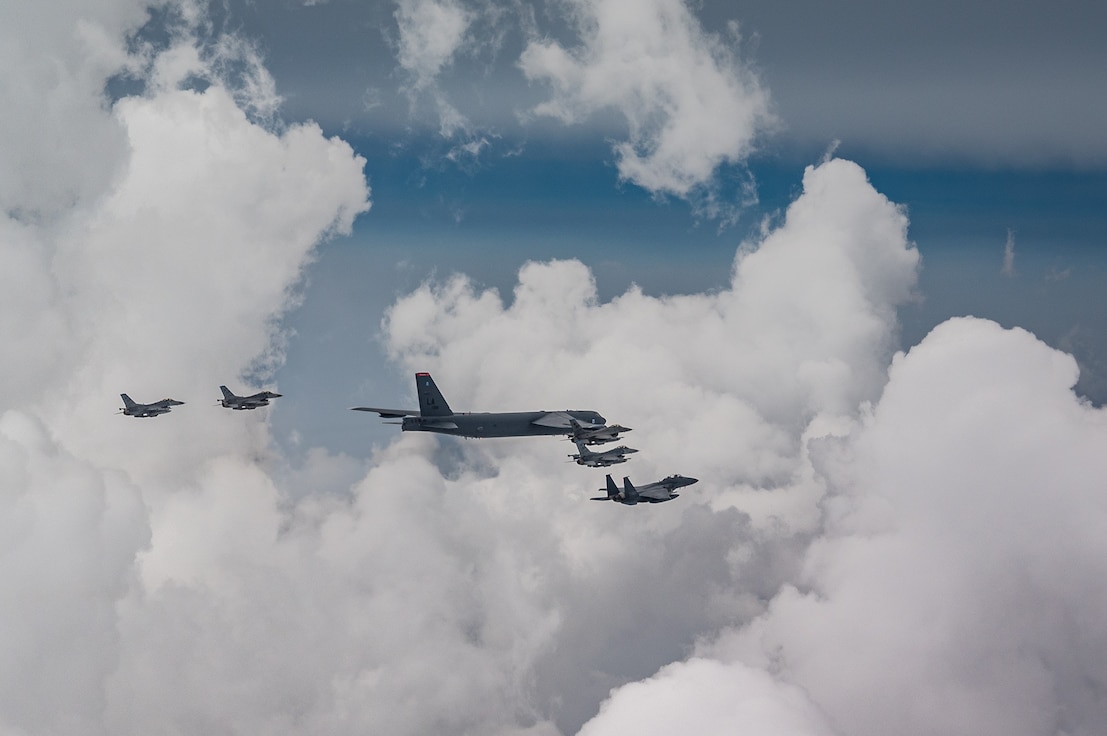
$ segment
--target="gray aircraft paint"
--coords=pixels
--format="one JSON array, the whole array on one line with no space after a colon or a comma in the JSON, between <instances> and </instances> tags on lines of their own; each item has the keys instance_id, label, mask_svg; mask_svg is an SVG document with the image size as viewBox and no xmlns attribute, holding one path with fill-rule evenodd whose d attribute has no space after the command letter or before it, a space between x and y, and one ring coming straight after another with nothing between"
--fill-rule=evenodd
<instances>
[{"instance_id":1,"label":"gray aircraft paint","mask_svg":"<svg viewBox=\"0 0 1107 736\"><path fill-rule=\"evenodd\" d=\"M574 440L579 453L569 455L577 464L590 467L604 467L625 462L629 459L625 455L638 452L637 449L621 446L600 452L590 451L583 440Z\"/></svg>"},{"instance_id":2,"label":"gray aircraft paint","mask_svg":"<svg viewBox=\"0 0 1107 736\"><path fill-rule=\"evenodd\" d=\"M224 385L219 386L224 397L218 402L224 407L236 410L252 410L264 406L268 406L270 399L277 398L281 398L281 394L268 391L264 391L248 396L237 396Z\"/></svg>"},{"instance_id":3,"label":"gray aircraft paint","mask_svg":"<svg viewBox=\"0 0 1107 736\"><path fill-rule=\"evenodd\" d=\"M429 373L416 373L416 385L420 410L386 409L367 407L355 407L351 410L377 413L383 418L401 418L401 431L422 431L474 438L556 435L570 435L573 431L572 421L586 428L597 428L605 425L605 420L598 412L583 410L513 412L476 412L454 413Z\"/></svg>"},{"instance_id":4,"label":"gray aircraft paint","mask_svg":"<svg viewBox=\"0 0 1107 736\"><path fill-rule=\"evenodd\" d=\"M182 405L186 402L179 401L169 398L148 404L144 404L133 401L126 393L120 394L124 404L120 411L122 414L141 418L158 416L170 412L172 406Z\"/></svg>"},{"instance_id":5,"label":"gray aircraft paint","mask_svg":"<svg viewBox=\"0 0 1107 736\"><path fill-rule=\"evenodd\" d=\"M620 490L609 473L606 477L606 488L598 490L602 492L606 491L606 496L594 497L590 500L606 501L610 500L626 505L635 505L639 503L660 503L679 497L675 490L698 482L698 479L684 476L678 474L666 477L662 480L636 487L631 482L628 477L623 477L623 486Z\"/></svg>"}]
</instances>

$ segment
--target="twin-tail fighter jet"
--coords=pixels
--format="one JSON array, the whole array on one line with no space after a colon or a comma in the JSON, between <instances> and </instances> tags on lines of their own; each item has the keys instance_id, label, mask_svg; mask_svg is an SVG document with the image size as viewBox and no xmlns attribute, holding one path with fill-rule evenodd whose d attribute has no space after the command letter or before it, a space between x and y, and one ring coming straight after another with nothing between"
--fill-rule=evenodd
<instances>
[{"instance_id":1,"label":"twin-tail fighter jet","mask_svg":"<svg viewBox=\"0 0 1107 736\"><path fill-rule=\"evenodd\" d=\"M153 417L170 412L172 406L182 405L186 402L179 401L169 398L164 399L150 404L142 404L134 401L125 393L120 395L125 406L120 408L121 413L128 416L141 417Z\"/></svg>"},{"instance_id":2,"label":"twin-tail fighter jet","mask_svg":"<svg viewBox=\"0 0 1107 736\"><path fill-rule=\"evenodd\" d=\"M677 475L673 475L656 482L637 487L632 484L628 477L623 477L623 489L618 488L610 475L606 475L606 482L606 496L592 497L591 500L606 501L610 500L627 505L635 505L639 503L658 503L668 501L679 496L674 491L679 488L697 483L699 479ZM599 489L602 493L605 489Z\"/></svg>"},{"instance_id":3,"label":"twin-tail fighter jet","mask_svg":"<svg viewBox=\"0 0 1107 736\"><path fill-rule=\"evenodd\" d=\"M356 406L352 410L378 413L382 419L401 419L401 431L424 431L473 438L560 435L572 435L574 422L588 431L605 427L605 418L596 412L580 410L484 413L470 412L456 413L451 409L429 373L421 372L416 374L416 385L419 404L419 410L389 409Z\"/></svg>"},{"instance_id":4,"label":"twin-tail fighter jet","mask_svg":"<svg viewBox=\"0 0 1107 736\"><path fill-rule=\"evenodd\" d=\"M224 407L236 410L251 410L268 405L270 399L282 397L281 394L268 391L264 391L248 396L237 396L224 385L219 386L224 398L218 402Z\"/></svg>"},{"instance_id":5,"label":"twin-tail fighter jet","mask_svg":"<svg viewBox=\"0 0 1107 736\"><path fill-rule=\"evenodd\" d=\"M625 455L638 452L637 449L621 446L601 452L590 451L583 441L575 441L579 453L567 456L573 460L579 465L590 467L605 467L626 462L628 459Z\"/></svg>"}]
</instances>

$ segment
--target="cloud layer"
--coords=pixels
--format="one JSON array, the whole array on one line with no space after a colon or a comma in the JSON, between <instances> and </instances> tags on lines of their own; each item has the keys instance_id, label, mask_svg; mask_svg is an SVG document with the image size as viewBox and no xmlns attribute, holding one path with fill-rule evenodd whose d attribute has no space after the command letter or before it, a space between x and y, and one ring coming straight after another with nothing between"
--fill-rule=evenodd
<instances>
[{"instance_id":1,"label":"cloud layer","mask_svg":"<svg viewBox=\"0 0 1107 736\"><path fill-rule=\"evenodd\" d=\"M161 57L129 58L125 39L144 21L140 6L91 7L81 23L41 16L60 31L1 71L14 78L60 65L43 126L21 125L0 146L4 162L38 150L49 172L5 170L0 235L0 341L9 351L0 396L0 663L0 729L15 733L412 733L591 734L690 726L705 734L756 728L791 733L1093 733L1103 721L1102 544L1103 413L1074 399L1075 364L1026 333L967 318L944 324L906 354L897 354L896 308L911 298L919 263L902 210L874 189L858 165L834 159L804 172L803 190L777 223L737 250L731 285L718 293L652 298L636 289L601 303L590 271L576 260L526 264L509 299L456 276L400 298L385 317L382 337L397 363L434 373L455 409L595 409L635 429L626 440L642 451L624 468L636 482L679 471L702 479L671 503L643 509L589 502L603 476L567 462L568 444L548 438L477 442L403 434L371 459L369 471L344 493L325 492L314 479L349 474L350 459L315 454L313 472L291 472L270 441L266 411L233 413L213 406L216 385L260 383L282 356L278 317L293 304L301 269L322 237L345 231L369 203L361 158L313 125L265 128L250 99L185 32ZM146 402L170 394L189 403L156 420L111 416L119 391ZM149 76L148 92L108 105L99 98L106 78L126 67ZM51 154L49 141L75 112L90 121L89 145ZM70 44L77 28L101 40L95 50Z\"/></svg>"}]
</instances>

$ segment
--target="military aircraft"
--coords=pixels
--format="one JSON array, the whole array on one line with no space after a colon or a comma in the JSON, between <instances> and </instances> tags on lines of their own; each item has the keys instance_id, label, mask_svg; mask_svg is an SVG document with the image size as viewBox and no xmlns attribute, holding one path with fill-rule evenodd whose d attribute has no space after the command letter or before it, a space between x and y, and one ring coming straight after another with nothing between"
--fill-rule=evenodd
<instances>
[{"instance_id":1,"label":"military aircraft","mask_svg":"<svg viewBox=\"0 0 1107 736\"><path fill-rule=\"evenodd\" d=\"M595 428L586 428L582 426L575 420L571 420L572 432L571 438L574 443L582 442L589 446L607 443L619 439L619 433L628 432L632 430L617 424Z\"/></svg>"},{"instance_id":2,"label":"military aircraft","mask_svg":"<svg viewBox=\"0 0 1107 736\"><path fill-rule=\"evenodd\" d=\"M125 393L120 395L124 403L124 407L120 407L120 412L125 415L137 417L153 417L170 412L172 406L177 406L186 403L168 398L149 404L142 404L134 401Z\"/></svg>"},{"instance_id":3,"label":"military aircraft","mask_svg":"<svg viewBox=\"0 0 1107 736\"><path fill-rule=\"evenodd\" d=\"M237 396L225 386L221 384L220 388L224 398L218 401L223 407L238 410L252 410L262 406L267 406L270 399L282 397L281 394L268 391L264 391L248 396Z\"/></svg>"},{"instance_id":4,"label":"military aircraft","mask_svg":"<svg viewBox=\"0 0 1107 736\"><path fill-rule=\"evenodd\" d=\"M568 455L579 465L590 467L605 467L626 462L628 459L625 455L638 452L636 449L623 446L600 452L596 452L589 450L583 441L575 441L579 453Z\"/></svg>"},{"instance_id":5,"label":"military aircraft","mask_svg":"<svg viewBox=\"0 0 1107 736\"><path fill-rule=\"evenodd\" d=\"M677 475L669 476L659 481L635 488L627 476L623 478L623 488L619 489L609 474L606 479L606 496L592 497L591 500L605 501L609 500L614 501L627 505L634 505L638 503L658 503L668 501L679 496L673 490L696 483L699 479ZM599 489L602 493L605 489Z\"/></svg>"},{"instance_id":6,"label":"military aircraft","mask_svg":"<svg viewBox=\"0 0 1107 736\"><path fill-rule=\"evenodd\" d=\"M355 407L351 410L378 413L382 419L401 419L402 431L423 431L475 438L551 435L567 435L572 433L572 422L576 421L584 429L595 429L605 426L605 419L596 412L579 410L489 413L466 412L457 414L451 409L429 373L421 372L416 374L416 386L420 409L414 410Z\"/></svg>"}]
</instances>

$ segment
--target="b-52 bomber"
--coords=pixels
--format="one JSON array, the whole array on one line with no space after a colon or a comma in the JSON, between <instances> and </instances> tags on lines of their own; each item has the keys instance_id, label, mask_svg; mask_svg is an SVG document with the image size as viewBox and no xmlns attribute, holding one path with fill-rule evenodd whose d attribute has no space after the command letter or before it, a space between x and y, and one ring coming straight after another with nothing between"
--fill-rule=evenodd
<instances>
[{"instance_id":1,"label":"b-52 bomber","mask_svg":"<svg viewBox=\"0 0 1107 736\"><path fill-rule=\"evenodd\" d=\"M164 399L150 404L142 404L134 401L125 393L120 395L125 405L119 410L123 415L138 417L153 417L170 412L172 406L182 405L186 402L179 401L169 398Z\"/></svg>"},{"instance_id":2,"label":"b-52 bomber","mask_svg":"<svg viewBox=\"0 0 1107 736\"><path fill-rule=\"evenodd\" d=\"M673 475L656 482L637 487L632 484L628 477L623 477L623 489L618 488L610 475L606 475L606 496L592 497L591 500L604 501L614 501L627 505L635 505L639 503L658 503L668 501L680 495L673 492L679 488L697 483L699 479L677 475Z\"/></svg>"},{"instance_id":3,"label":"b-52 bomber","mask_svg":"<svg viewBox=\"0 0 1107 736\"><path fill-rule=\"evenodd\" d=\"M583 441L575 441L579 453L568 455L579 465L590 467L605 467L626 462L628 459L625 455L638 452L636 449L623 446L599 452L590 451Z\"/></svg>"},{"instance_id":4,"label":"b-52 bomber","mask_svg":"<svg viewBox=\"0 0 1107 736\"><path fill-rule=\"evenodd\" d=\"M482 412L456 413L451 409L429 373L421 372L416 374L416 386L419 403L419 410L389 409L356 406L352 410L378 413L382 419L400 419L401 431L423 431L472 438L560 435L573 434L573 421L588 431L605 427L605 418L593 411L575 410L555 411L507 412L494 413Z\"/></svg>"},{"instance_id":5,"label":"b-52 bomber","mask_svg":"<svg viewBox=\"0 0 1107 736\"><path fill-rule=\"evenodd\" d=\"M268 391L264 391L248 396L237 396L224 385L219 386L224 398L218 402L224 407L236 410L251 410L268 405L270 399L282 397L281 394Z\"/></svg>"}]
</instances>

